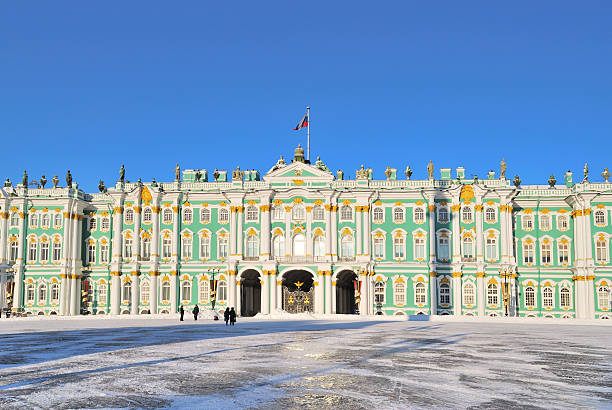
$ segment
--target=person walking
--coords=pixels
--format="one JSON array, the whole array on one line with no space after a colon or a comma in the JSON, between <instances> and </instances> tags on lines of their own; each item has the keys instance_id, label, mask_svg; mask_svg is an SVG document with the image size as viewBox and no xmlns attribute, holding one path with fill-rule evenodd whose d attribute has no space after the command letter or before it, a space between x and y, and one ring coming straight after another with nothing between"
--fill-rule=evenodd
<instances>
[{"instance_id":1,"label":"person walking","mask_svg":"<svg viewBox=\"0 0 612 410\"><path fill-rule=\"evenodd\" d=\"M226 309L224 313L224 320L227 327L228 323L230 316L230 312L229 307L226 307Z\"/></svg>"},{"instance_id":2,"label":"person walking","mask_svg":"<svg viewBox=\"0 0 612 410\"><path fill-rule=\"evenodd\" d=\"M184 321L184 309L182 305L181 305L179 310L180 316L180 321Z\"/></svg>"},{"instance_id":3,"label":"person walking","mask_svg":"<svg viewBox=\"0 0 612 410\"><path fill-rule=\"evenodd\" d=\"M232 307L229 313L230 321L230 323L232 326L235 325L236 319L236 313L233 307Z\"/></svg>"},{"instance_id":4,"label":"person walking","mask_svg":"<svg viewBox=\"0 0 612 410\"><path fill-rule=\"evenodd\" d=\"M194 316L194 320L197 321L198 316L199 312L199 308L196 304L192 312Z\"/></svg>"}]
</instances>

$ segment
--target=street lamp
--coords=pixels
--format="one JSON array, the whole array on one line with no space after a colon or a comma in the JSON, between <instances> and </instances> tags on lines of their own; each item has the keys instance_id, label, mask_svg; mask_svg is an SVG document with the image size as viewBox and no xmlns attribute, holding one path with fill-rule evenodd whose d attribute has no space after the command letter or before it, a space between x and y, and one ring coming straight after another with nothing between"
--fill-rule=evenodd
<instances>
[{"instance_id":1,"label":"street lamp","mask_svg":"<svg viewBox=\"0 0 612 410\"><path fill-rule=\"evenodd\" d=\"M508 268L504 266L505 267L500 267L499 271L498 271L502 279L502 294L504 306L504 316L509 316L510 292L509 286L510 284L511 273Z\"/></svg>"},{"instance_id":2,"label":"street lamp","mask_svg":"<svg viewBox=\"0 0 612 410\"><path fill-rule=\"evenodd\" d=\"M212 310L214 311L216 299L216 285L215 274L220 272L222 268L218 267L219 268L212 267L214 268L208 268L207 272L208 272L209 276L212 276L210 287L211 288L210 293L211 302ZM214 319L214 320L218 320L217 316L215 314Z\"/></svg>"}]
</instances>

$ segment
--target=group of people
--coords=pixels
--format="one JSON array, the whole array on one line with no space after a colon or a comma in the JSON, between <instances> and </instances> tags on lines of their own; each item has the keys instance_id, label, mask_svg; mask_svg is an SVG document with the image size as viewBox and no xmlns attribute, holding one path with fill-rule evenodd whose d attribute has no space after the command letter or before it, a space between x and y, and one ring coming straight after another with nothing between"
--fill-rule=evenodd
<instances>
[{"instance_id":1,"label":"group of people","mask_svg":"<svg viewBox=\"0 0 612 410\"><path fill-rule=\"evenodd\" d=\"M229 324L233 326L236 321L236 312L233 307L231 308L226 308L224 315L224 319L226 326ZM195 321L197 321L200 309L199 309L198 305L195 305L192 311L193 316ZM181 305L179 309L180 317L180 321L184 321L184 315L185 311L183 306Z\"/></svg>"}]
</instances>

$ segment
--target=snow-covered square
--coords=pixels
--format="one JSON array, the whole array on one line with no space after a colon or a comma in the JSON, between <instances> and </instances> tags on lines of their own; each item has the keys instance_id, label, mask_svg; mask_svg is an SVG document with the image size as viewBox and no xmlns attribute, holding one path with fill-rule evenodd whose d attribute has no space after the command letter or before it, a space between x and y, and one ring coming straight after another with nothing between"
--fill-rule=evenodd
<instances>
[{"instance_id":1,"label":"snow-covered square","mask_svg":"<svg viewBox=\"0 0 612 410\"><path fill-rule=\"evenodd\" d=\"M612 327L604 323L538 319L422 320L401 320L385 317L290 317L275 315L239 320L235 328L203 317L195 323L191 317L184 322L161 316L120 318L116 317L4 319L0 321L0 407L5 408L134 408L166 407L181 408L489 408L604 408L612 406L612 358L609 345L612 335Z\"/></svg>"}]
</instances>

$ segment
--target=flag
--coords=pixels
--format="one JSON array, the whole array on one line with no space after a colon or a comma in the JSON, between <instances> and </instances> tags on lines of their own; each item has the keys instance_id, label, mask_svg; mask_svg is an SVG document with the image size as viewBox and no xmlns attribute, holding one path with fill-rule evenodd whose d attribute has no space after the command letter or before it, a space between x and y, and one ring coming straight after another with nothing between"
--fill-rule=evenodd
<instances>
[{"instance_id":1,"label":"flag","mask_svg":"<svg viewBox=\"0 0 612 410\"><path fill-rule=\"evenodd\" d=\"M304 117L302 119L298 124L294 130L298 130L304 127L308 127L309 121L309 115L307 112Z\"/></svg>"}]
</instances>

